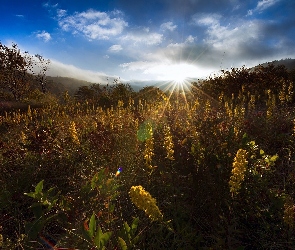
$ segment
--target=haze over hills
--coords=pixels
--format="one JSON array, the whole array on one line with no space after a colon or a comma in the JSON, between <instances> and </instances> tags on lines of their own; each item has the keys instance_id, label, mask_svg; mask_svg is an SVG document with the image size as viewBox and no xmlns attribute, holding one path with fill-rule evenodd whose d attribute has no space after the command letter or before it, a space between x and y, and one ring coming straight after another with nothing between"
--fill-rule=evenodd
<instances>
[{"instance_id":1,"label":"haze over hills","mask_svg":"<svg viewBox=\"0 0 295 250\"><path fill-rule=\"evenodd\" d=\"M90 82L74 78L66 77L62 77L56 76L58 77L47 76L47 87L50 92L61 92L68 91L70 95L74 95L74 94L79 87L84 86L88 86L94 83Z\"/></svg>"},{"instance_id":2,"label":"haze over hills","mask_svg":"<svg viewBox=\"0 0 295 250\"><path fill-rule=\"evenodd\" d=\"M82 86L88 86L95 83L82 80L74 78L57 76L55 77L51 76L47 76L48 86L48 90L52 92L57 92L62 93L60 92L68 91L70 95L74 95L78 88ZM150 81L146 80L143 81L139 80L133 80L129 81L119 81L125 84L129 84L134 91L138 91L143 88L147 86L153 86L158 87L163 90L167 89L171 81L151 80ZM259 65L266 66L269 64L273 64L276 66L280 65L284 65L288 70L295 70L295 59L289 59L276 60L271 62L267 62ZM113 77L105 77L107 81L103 82L96 82L99 84L104 85L108 84L113 85L115 78ZM194 82L200 79L188 78L185 82ZM254 68L259 67L258 66L252 67Z\"/></svg>"}]
</instances>

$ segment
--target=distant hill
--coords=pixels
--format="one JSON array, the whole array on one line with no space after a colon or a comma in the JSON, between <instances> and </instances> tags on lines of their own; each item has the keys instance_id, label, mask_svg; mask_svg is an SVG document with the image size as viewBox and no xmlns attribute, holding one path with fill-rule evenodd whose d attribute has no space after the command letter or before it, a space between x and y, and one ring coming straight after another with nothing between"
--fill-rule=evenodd
<instances>
[{"instance_id":1,"label":"distant hill","mask_svg":"<svg viewBox=\"0 0 295 250\"><path fill-rule=\"evenodd\" d=\"M94 84L93 83L82 80L77 79L73 78L65 77L57 77L47 76L47 90L51 92L58 95L65 92L66 91L68 91L70 95L74 95L78 88L82 86L88 86L92 84Z\"/></svg>"},{"instance_id":2,"label":"distant hill","mask_svg":"<svg viewBox=\"0 0 295 250\"><path fill-rule=\"evenodd\" d=\"M65 77L57 77L47 76L47 90L55 94L60 94L66 91L68 91L70 95L74 95L78 88L82 86L88 86L96 83L94 83L86 81L73 78ZM128 84L129 84L133 90L137 92L138 91L147 86L155 86L164 89L167 84L167 82L163 81L140 81L133 80L135 81L124 81L121 83ZM114 84L113 83L111 78L110 81L110 85ZM98 83L103 86L104 84Z\"/></svg>"},{"instance_id":3,"label":"distant hill","mask_svg":"<svg viewBox=\"0 0 295 250\"><path fill-rule=\"evenodd\" d=\"M275 61L263 63L264 64L259 64L265 67L269 64L274 64L276 66L280 65L284 65L287 69L288 71L295 70L295 59L288 58L288 59L275 60ZM254 68L258 67L259 66L255 66Z\"/></svg>"}]
</instances>

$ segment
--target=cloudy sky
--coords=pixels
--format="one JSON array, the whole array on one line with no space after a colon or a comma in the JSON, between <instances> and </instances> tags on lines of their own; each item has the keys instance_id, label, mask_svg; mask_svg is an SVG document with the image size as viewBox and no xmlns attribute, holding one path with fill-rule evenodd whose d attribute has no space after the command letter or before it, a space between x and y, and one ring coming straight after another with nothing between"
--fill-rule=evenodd
<instances>
[{"instance_id":1,"label":"cloudy sky","mask_svg":"<svg viewBox=\"0 0 295 250\"><path fill-rule=\"evenodd\" d=\"M34 54L38 53L51 60L49 73L54 76L70 76L94 82L105 82L108 76L119 77L124 80L167 80L180 79L184 77L197 78L205 77L215 73L222 69L245 66L249 67L269 61L295 57L295 0L109 0L70 0L52 0L48 1L36 0L1 0L0 31L0 41L9 47L12 43L17 43L21 50Z\"/></svg>"}]
</instances>

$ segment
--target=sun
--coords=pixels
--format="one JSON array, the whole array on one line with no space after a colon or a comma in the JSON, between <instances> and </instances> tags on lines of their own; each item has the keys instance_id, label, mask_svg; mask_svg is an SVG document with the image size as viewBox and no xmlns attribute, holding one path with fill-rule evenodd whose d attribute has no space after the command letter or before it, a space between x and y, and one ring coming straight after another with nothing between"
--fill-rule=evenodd
<instances>
[{"instance_id":1,"label":"sun","mask_svg":"<svg viewBox=\"0 0 295 250\"><path fill-rule=\"evenodd\" d=\"M169 82L170 82L169 87L170 90L175 91L182 91L187 90L190 83L189 79L193 79L192 78L197 72L197 71L196 67L190 64L186 63L178 63L180 64L167 65L165 72L165 76L163 73L163 77L167 78L165 80Z\"/></svg>"},{"instance_id":2,"label":"sun","mask_svg":"<svg viewBox=\"0 0 295 250\"><path fill-rule=\"evenodd\" d=\"M186 75L182 74L175 74L173 78L173 82L177 85L184 85L182 84L186 81L187 77Z\"/></svg>"},{"instance_id":3,"label":"sun","mask_svg":"<svg viewBox=\"0 0 295 250\"><path fill-rule=\"evenodd\" d=\"M179 83L183 82L186 78L192 75L192 71L196 69L192 66L192 65L184 63L179 64L169 65L167 68L166 77L171 80ZM192 69L193 68L195 69Z\"/></svg>"},{"instance_id":4,"label":"sun","mask_svg":"<svg viewBox=\"0 0 295 250\"><path fill-rule=\"evenodd\" d=\"M143 73L153 76L154 79L165 83L162 84L167 86L167 91L189 91L190 89L191 82L199 78L199 75L203 73L199 67L193 63L189 62L162 62L164 63L154 64Z\"/></svg>"},{"instance_id":5,"label":"sun","mask_svg":"<svg viewBox=\"0 0 295 250\"><path fill-rule=\"evenodd\" d=\"M158 65L153 71L154 74L155 72L158 76L158 79L161 80L172 82L177 85L183 85L189 77L190 78L195 78L198 72L198 68L194 65L185 62L183 63L175 63Z\"/></svg>"}]
</instances>

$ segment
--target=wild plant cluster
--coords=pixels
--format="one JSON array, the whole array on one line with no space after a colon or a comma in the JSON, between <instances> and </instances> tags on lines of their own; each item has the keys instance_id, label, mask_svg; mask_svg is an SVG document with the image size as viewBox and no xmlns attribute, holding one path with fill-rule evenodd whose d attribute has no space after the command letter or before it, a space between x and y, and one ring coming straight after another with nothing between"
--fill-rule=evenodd
<instances>
[{"instance_id":1,"label":"wild plant cluster","mask_svg":"<svg viewBox=\"0 0 295 250\"><path fill-rule=\"evenodd\" d=\"M46 102L41 108L28 107L25 111L4 112L0 117L0 185L0 248L5 249L294 249L295 170L294 163L295 158L294 137L295 118L293 86L295 82L290 78L277 77L272 85L259 85L268 75L261 74L253 76L242 69L233 71L192 86L192 92L162 93L151 101L139 95L106 107L64 95L63 100Z\"/></svg>"}]
</instances>

